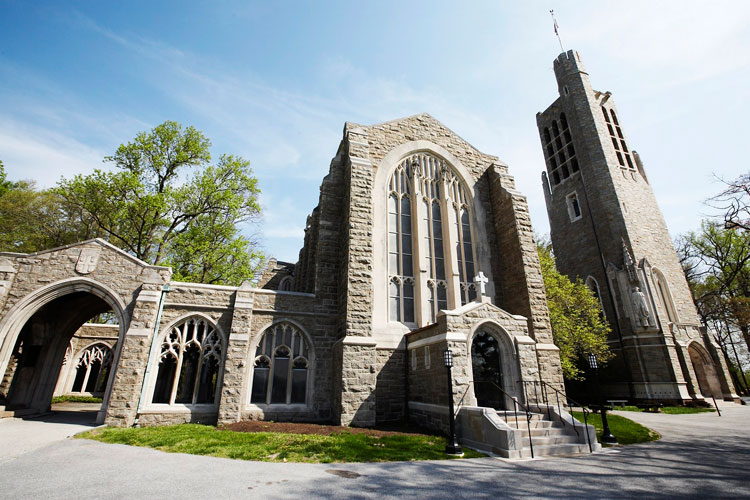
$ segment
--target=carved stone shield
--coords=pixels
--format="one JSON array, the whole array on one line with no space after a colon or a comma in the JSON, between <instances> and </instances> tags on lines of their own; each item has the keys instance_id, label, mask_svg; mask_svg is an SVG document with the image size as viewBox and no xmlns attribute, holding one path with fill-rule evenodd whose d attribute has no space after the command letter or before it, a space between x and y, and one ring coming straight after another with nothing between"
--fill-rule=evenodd
<instances>
[{"instance_id":1,"label":"carved stone shield","mask_svg":"<svg viewBox=\"0 0 750 500\"><path fill-rule=\"evenodd\" d=\"M83 248L80 254L75 268L78 273L83 274L88 274L94 271L96 268L100 254L100 248Z\"/></svg>"}]
</instances>

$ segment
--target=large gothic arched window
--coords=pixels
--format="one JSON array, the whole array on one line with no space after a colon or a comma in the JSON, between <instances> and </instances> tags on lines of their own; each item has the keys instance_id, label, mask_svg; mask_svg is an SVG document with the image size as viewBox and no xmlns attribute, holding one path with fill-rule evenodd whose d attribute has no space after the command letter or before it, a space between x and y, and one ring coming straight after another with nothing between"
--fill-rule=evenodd
<instances>
[{"instance_id":1,"label":"large gothic arched window","mask_svg":"<svg viewBox=\"0 0 750 500\"><path fill-rule=\"evenodd\" d=\"M209 321L201 317L192 317L184 320L169 329L162 337L157 376L153 394L152 403L165 404L216 404L218 400L218 387L224 355L224 344L222 336Z\"/></svg>"},{"instance_id":2,"label":"large gothic arched window","mask_svg":"<svg viewBox=\"0 0 750 500\"><path fill-rule=\"evenodd\" d=\"M390 179L388 197L388 234L389 320L425 324L435 321L438 311L465 304L476 298L474 248L472 242L471 203L464 186L448 163L434 155L425 152L412 155L400 162Z\"/></svg>"},{"instance_id":3,"label":"large gothic arched window","mask_svg":"<svg viewBox=\"0 0 750 500\"><path fill-rule=\"evenodd\" d=\"M309 366L310 366L310 350L304 335L297 327L288 322L281 322L274 325L264 332L255 353L251 399L251 403L258 404L306 404Z\"/></svg>"}]
</instances>

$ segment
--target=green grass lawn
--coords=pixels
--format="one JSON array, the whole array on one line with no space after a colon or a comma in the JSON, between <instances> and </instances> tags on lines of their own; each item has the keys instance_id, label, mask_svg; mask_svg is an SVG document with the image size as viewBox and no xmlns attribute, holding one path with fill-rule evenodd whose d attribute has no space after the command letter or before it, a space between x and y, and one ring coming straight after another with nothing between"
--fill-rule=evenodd
<instances>
[{"instance_id":1,"label":"green grass lawn","mask_svg":"<svg viewBox=\"0 0 750 500\"><path fill-rule=\"evenodd\" d=\"M167 452L195 454L246 460L288 462L364 462L430 460L452 458L445 454L446 441L444 437L413 434L404 434L379 437L343 432L329 436L313 434L295 434L260 432L235 432L197 424L185 424L163 427L131 428L107 428L91 430L75 437L96 440L103 442L148 447ZM486 455L464 447L464 458L482 457Z\"/></svg>"},{"instance_id":2,"label":"green grass lawn","mask_svg":"<svg viewBox=\"0 0 750 500\"><path fill-rule=\"evenodd\" d=\"M660 407L660 412L667 414L688 414L709 412L713 412L716 410L712 408L698 407L676 406L666 406L661 408ZM624 407L615 407L614 411L622 411L643 412L644 410L635 406L626 406Z\"/></svg>"},{"instance_id":3,"label":"green grass lawn","mask_svg":"<svg viewBox=\"0 0 750 500\"><path fill-rule=\"evenodd\" d=\"M661 436L656 432L635 422L624 417L608 413L607 418L611 433L616 437L619 444L632 444L652 441L660 439ZM597 438L601 443L602 428L601 415L592 413L588 415L588 423L595 426L597 433ZM572 415L578 420L583 422L583 412L572 412Z\"/></svg>"},{"instance_id":4,"label":"green grass lawn","mask_svg":"<svg viewBox=\"0 0 750 500\"><path fill-rule=\"evenodd\" d=\"M85 403L102 403L102 398L87 396L65 395L55 397L51 400L51 404L68 402Z\"/></svg>"}]
</instances>

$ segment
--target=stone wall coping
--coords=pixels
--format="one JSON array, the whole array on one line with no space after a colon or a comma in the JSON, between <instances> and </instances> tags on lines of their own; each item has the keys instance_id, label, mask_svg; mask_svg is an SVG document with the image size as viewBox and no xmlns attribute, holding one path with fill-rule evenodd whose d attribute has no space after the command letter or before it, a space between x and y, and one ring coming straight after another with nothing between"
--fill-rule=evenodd
<instances>
[{"instance_id":1,"label":"stone wall coping","mask_svg":"<svg viewBox=\"0 0 750 500\"><path fill-rule=\"evenodd\" d=\"M519 335L513 337L517 345L518 344L536 344L536 342L532 337L525 335Z\"/></svg>"},{"instance_id":2,"label":"stone wall coping","mask_svg":"<svg viewBox=\"0 0 750 500\"><path fill-rule=\"evenodd\" d=\"M478 308L485 304L485 302L473 301L462 306L452 310L443 310L439 311L438 316L442 315L447 316L460 316L466 313Z\"/></svg>"},{"instance_id":3,"label":"stone wall coping","mask_svg":"<svg viewBox=\"0 0 750 500\"><path fill-rule=\"evenodd\" d=\"M427 403L418 402L414 401L408 401L408 405L410 409L422 410L434 413L443 414L448 414L450 409L445 405L439 405ZM460 406L454 410L457 412L461 407Z\"/></svg>"},{"instance_id":4,"label":"stone wall coping","mask_svg":"<svg viewBox=\"0 0 750 500\"><path fill-rule=\"evenodd\" d=\"M152 332L152 328L131 328L126 331L126 336L142 336L146 337L150 336Z\"/></svg>"},{"instance_id":5,"label":"stone wall coping","mask_svg":"<svg viewBox=\"0 0 750 500\"><path fill-rule=\"evenodd\" d=\"M350 345L373 346L373 347L377 346L377 342L374 338L370 337L348 335L339 340L345 345Z\"/></svg>"},{"instance_id":6,"label":"stone wall coping","mask_svg":"<svg viewBox=\"0 0 750 500\"><path fill-rule=\"evenodd\" d=\"M98 327L108 328L119 329L119 325L114 324L98 323L87 323L89 322L82 324L82 327L87 327L85 326L100 328Z\"/></svg>"},{"instance_id":7,"label":"stone wall coping","mask_svg":"<svg viewBox=\"0 0 750 500\"><path fill-rule=\"evenodd\" d=\"M432 323L427 325L408 332L409 333L405 333L406 336L411 336L429 329L433 328L437 328L438 324L436 323Z\"/></svg>"},{"instance_id":8,"label":"stone wall coping","mask_svg":"<svg viewBox=\"0 0 750 500\"><path fill-rule=\"evenodd\" d=\"M276 295L287 295L291 296L304 297L315 298L315 294L313 293L302 292L288 291L272 290L256 288L252 291L257 294Z\"/></svg>"},{"instance_id":9,"label":"stone wall coping","mask_svg":"<svg viewBox=\"0 0 750 500\"><path fill-rule=\"evenodd\" d=\"M451 310L443 310L438 313L438 316L442 315L449 316L460 316L465 314L482 306L487 305L497 310L515 320L526 322L528 318L524 316L510 313L494 305L488 297L483 297L482 302L474 301L466 304L458 308Z\"/></svg>"},{"instance_id":10,"label":"stone wall coping","mask_svg":"<svg viewBox=\"0 0 750 500\"><path fill-rule=\"evenodd\" d=\"M408 344L408 349L410 350L429 345L441 342L467 342L467 336L465 333L455 332L449 332L447 333L440 334L415 341Z\"/></svg>"},{"instance_id":11,"label":"stone wall coping","mask_svg":"<svg viewBox=\"0 0 750 500\"><path fill-rule=\"evenodd\" d=\"M90 243L96 243L116 252L129 260L130 260L145 268L159 270L167 270L171 272L171 267L151 265L139 259L110 243L100 238L91 239L66 245L28 254L4 252L0 253L0 255L9 255L19 257L32 257L76 247L81 247Z\"/></svg>"},{"instance_id":12,"label":"stone wall coping","mask_svg":"<svg viewBox=\"0 0 750 500\"><path fill-rule=\"evenodd\" d=\"M559 351L560 349L556 345L548 343L538 343L540 344L536 344L536 350L539 351Z\"/></svg>"}]
</instances>

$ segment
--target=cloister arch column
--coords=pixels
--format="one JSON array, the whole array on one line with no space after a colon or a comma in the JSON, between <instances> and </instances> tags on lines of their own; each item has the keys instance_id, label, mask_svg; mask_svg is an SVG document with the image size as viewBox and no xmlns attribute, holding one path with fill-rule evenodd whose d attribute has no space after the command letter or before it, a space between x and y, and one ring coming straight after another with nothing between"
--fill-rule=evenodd
<instances>
[{"instance_id":1,"label":"cloister arch column","mask_svg":"<svg viewBox=\"0 0 750 500\"><path fill-rule=\"evenodd\" d=\"M153 275L148 281L144 282L135 300L131 320L120 348L120 356L118 361L106 414L105 423L110 426L119 427L129 427L133 425L136 418L145 375L155 331L159 305L162 295L164 282L159 278Z\"/></svg>"},{"instance_id":2,"label":"cloister arch column","mask_svg":"<svg viewBox=\"0 0 750 500\"><path fill-rule=\"evenodd\" d=\"M228 338L218 415L218 426L240 421L242 407L249 399L249 379L253 364L249 352L251 323L254 302L253 287L248 283L244 283L236 292L233 309L231 327Z\"/></svg>"}]
</instances>

